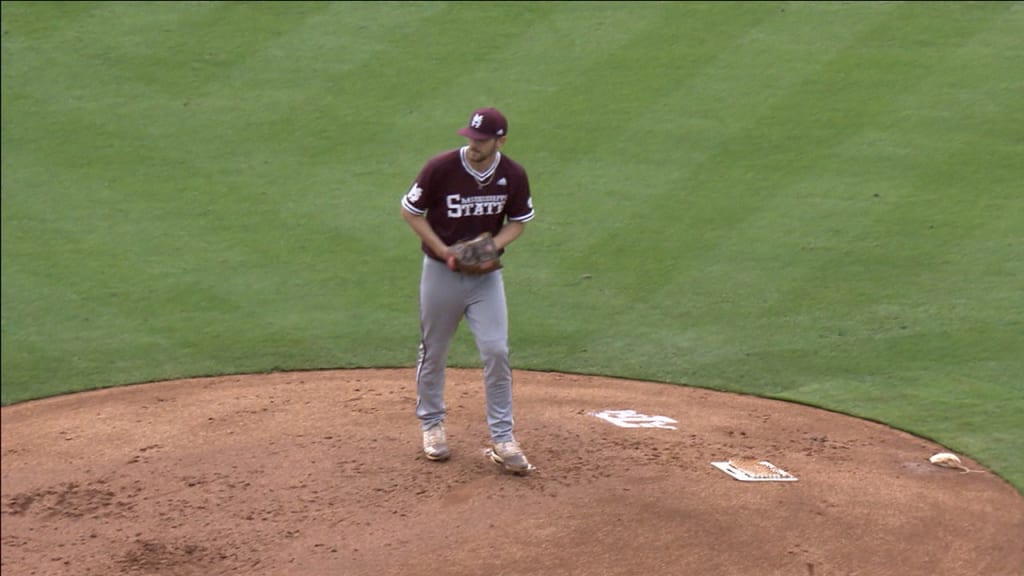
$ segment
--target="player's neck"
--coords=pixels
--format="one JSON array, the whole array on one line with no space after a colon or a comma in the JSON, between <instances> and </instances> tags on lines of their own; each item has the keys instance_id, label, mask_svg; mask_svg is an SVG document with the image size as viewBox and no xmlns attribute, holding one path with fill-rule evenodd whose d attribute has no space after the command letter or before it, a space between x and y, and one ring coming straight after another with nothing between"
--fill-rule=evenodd
<instances>
[{"instance_id":1,"label":"player's neck","mask_svg":"<svg viewBox=\"0 0 1024 576\"><path fill-rule=\"evenodd\" d=\"M500 153L497 151L493 154L480 162L475 162L471 160L466 152L465 148L459 151L466 166L480 175L488 174L497 164L500 158Z\"/></svg>"},{"instance_id":2,"label":"player's neck","mask_svg":"<svg viewBox=\"0 0 1024 576\"><path fill-rule=\"evenodd\" d=\"M467 157L466 162L469 166L469 167L481 173L488 172L498 163L498 155L494 153L494 155L484 158L482 162L474 162Z\"/></svg>"},{"instance_id":3,"label":"player's neck","mask_svg":"<svg viewBox=\"0 0 1024 576\"><path fill-rule=\"evenodd\" d=\"M488 158L482 162L478 163L467 159L467 162L472 169L479 173L484 173L488 172L495 163L497 157L493 156Z\"/></svg>"}]
</instances>

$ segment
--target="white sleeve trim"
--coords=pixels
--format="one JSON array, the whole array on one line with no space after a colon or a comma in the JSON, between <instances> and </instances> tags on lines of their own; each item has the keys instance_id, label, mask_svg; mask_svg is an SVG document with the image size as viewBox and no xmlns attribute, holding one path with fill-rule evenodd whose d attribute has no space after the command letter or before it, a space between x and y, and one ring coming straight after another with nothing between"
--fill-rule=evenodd
<instances>
[{"instance_id":1,"label":"white sleeve trim","mask_svg":"<svg viewBox=\"0 0 1024 576\"><path fill-rule=\"evenodd\" d=\"M533 219L535 215L535 213L532 209L529 213L523 216L515 217L509 217L508 220L514 222L520 222L524 223L529 221Z\"/></svg>"},{"instance_id":2,"label":"white sleeve trim","mask_svg":"<svg viewBox=\"0 0 1024 576\"><path fill-rule=\"evenodd\" d=\"M425 210L421 210L410 204L405 196L403 196L401 202L402 207L409 212L418 216L423 216L426 212Z\"/></svg>"}]
</instances>

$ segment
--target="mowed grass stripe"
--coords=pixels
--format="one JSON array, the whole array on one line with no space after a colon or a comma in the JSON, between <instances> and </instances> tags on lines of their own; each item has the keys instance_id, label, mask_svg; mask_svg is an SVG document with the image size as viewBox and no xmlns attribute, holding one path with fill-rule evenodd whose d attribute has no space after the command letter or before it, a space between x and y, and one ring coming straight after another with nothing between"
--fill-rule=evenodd
<instances>
[{"instance_id":1,"label":"mowed grass stripe","mask_svg":"<svg viewBox=\"0 0 1024 576\"><path fill-rule=\"evenodd\" d=\"M786 182L782 181L783 177L793 178L799 176L800 172L794 169L786 171L786 153L799 160L805 151L782 147L780 142L774 154L769 148L749 150L744 154L739 154L741 163L745 158L765 158L774 159L780 170L776 171L769 161L765 161L765 169L752 172L757 175L763 174L762 181L767 182L761 186L752 181L748 186L739 187L741 191L756 195L763 199L762 210L769 212L763 227L754 222L743 221L731 228L722 226L722 218L730 213L726 208L716 212L715 229L720 232L721 237L728 240L720 250L732 250L727 254L714 251L706 252L710 255L705 259L711 267L725 261L723 268L730 274L734 272L729 263L739 258L754 256L759 259L771 254L758 254L757 246L766 246L765 250L771 250L775 244L763 241L761 234L777 234L791 228L791 222L818 222L814 217L804 218L794 217L793 207L787 205L785 195ZM747 266L737 267L744 271L761 269L765 277L752 279L748 285L755 291L763 290L763 286L770 285L776 274L776 262L766 262L759 260L751 262L753 268ZM792 116L783 116L777 130L764 130L765 133L781 134L784 140L786 133L785 128L800 120L800 109L791 110ZM662 231L668 227L651 226L646 229L651 236L666 241L675 241L680 239ZM749 200L733 203L740 207L736 212L743 218L758 218L757 212L749 210ZM820 182L821 190L836 190L842 193L842 186L833 186L826 180L822 183L822 177L814 174L813 179ZM742 301L754 303L772 295L758 294L748 294ZM856 226L847 226L855 238L861 235L870 239L876 232L861 233ZM647 262L653 268L663 267L665 263L661 261L637 259L639 263ZM836 230L824 230L823 237L828 238L843 229ZM842 216L849 216L845 208L852 207L855 201L847 201L852 206L846 206L837 213ZM790 268L802 273L801 268L792 261L786 261ZM791 284L798 287L810 285L801 278ZM685 236L691 227L679 227L679 236ZM718 208L720 203L706 202L702 206ZM669 207L666 203L666 210L655 211L656 214L670 213ZM722 165L710 173L724 173ZM673 290L674 283L666 282L667 290ZM779 215L772 211L774 206L780 206ZM813 269L806 273L811 276L818 274ZM849 194L859 194L858 190L850 190ZM868 201L860 200L860 205L867 205ZM854 115L862 112L858 110L850 113ZM784 252L783 256L788 260L789 254ZM803 129L809 128L798 124L798 128ZM781 296L784 308L786 299ZM770 185L776 190L766 190ZM803 131L794 129L793 133ZM876 210L876 214L885 212ZM762 268L755 267L760 263ZM648 275L637 275L644 278ZM714 282L710 284L717 286Z\"/></svg>"},{"instance_id":2,"label":"mowed grass stripe","mask_svg":"<svg viewBox=\"0 0 1024 576\"><path fill-rule=\"evenodd\" d=\"M282 301L271 297L246 305L247 312L233 296L219 297L212 283L235 272L217 253L233 246L246 251L251 247L234 236L218 240L205 225L230 229L232 220L237 222L239 197L227 194L214 183L192 189L188 195L176 186L160 186L166 182L180 182L191 167L179 165L162 175L163 151L168 144L180 146L180 150L195 150L189 145L202 139L185 138L171 143L162 140L150 166L139 166L136 144L151 144L147 134L139 135L128 111L134 101L126 101L76 131L86 137L67 143L70 169L79 169L73 183L29 185L30 190L58 193L74 207L64 213L43 205L39 222L21 221L18 225L51 230L42 237L63 240L51 250L57 258L66 257L62 265L45 267L43 284L61 288L63 305L87 316L60 332L48 331L42 337L47 346L60 346L61 334L75 334L63 356L79 377L90 378L73 348L87 341L97 348L114 347L102 355L106 362L122 354L144 364L141 373L156 369L149 357L159 357L190 370L215 370L227 367L203 362L204 352L221 349L211 343L237 341L237 332L263 334L267 304ZM148 101L140 101L143 109L139 114L152 127L175 119L159 115L149 116ZM11 333L24 337L44 327L37 324L22 326L8 324ZM182 339L179 349L159 337L153 347L142 344L158 334ZM260 289L260 281L249 281L239 293L250 299ZM5 217L9 216L10 199L20 188L5 182ZM29 293L33 287L8 284L5 265L5 291ZM217 216L202 218L219 198L224 206ZM247 341L245 357L264 348ZM68 219L51 226L46 221L61 213ZM196 261L211 260L210 269L195 269ZM111 170L110 164L123 155L122 170ZM219 322L218 315L237 316L240 320ZM106 136L112 146L105 148L95 140ZM56 155L50 151L39 156L52 162ZM117 119L126 120L120 134L115 127ZM138 181L112 182L106 179L122 180L136 175ZM250 224L254 213L250 209L243 214ZM95 173L96 187L89 186L91 173ZM229 253L227 260L245 260ZM271 282L277 285L277 273L272 274ZM88 158L98 152L109 156ZM240 325L248 319L253 323L248 327ZM52 165L39 171L48 174ZM85 302L84 311L76 303Z\"/></svg>"},{"instance_id":3,"label":"mowed grass stripe","mask_svg":"<svg viewBox=\"0 0 1024 576\"><path fill-rule=\"evenodd\" d=\"M611 232L591 238L590 252L602 254L622 248L621 234L628 232L633 250L644 250L669 242L680 255L672 262L640 258L625 258L621 260L644 275L626 275L623 280L636 282L673 264L684 268L688 256L700 257L727 240L755 211L750 208L756 202L769 204L775 201L774 183L793 171L788 155L799 158L786 136L794 134L794 127L781 118L778 126L762 127L763 118L777 116L790 108L794 90L802 81L812 82L829 57L827 50L808 50L804 58L796 59L785 49L786 55L770 52L770 47L755 44L742 51L735 46L722 46L720 57L710 63L705 74L683 79L683 86L655 106L657 113L630 119L616 141L632 143L626 158L603 157L602 182L611 181L608 201L589 204L588 208L615 216L603 219ZM673 132L658 128L672 123L661 120L679 117L713 118L700 130ZM785 37L790 24L780 17L768 23L783 26L774 32L748 32L747 37L759 35ZM774 73L764 73L768 63L777 63ZM610 266L620 266L618 259L603 259ZM640 105L634 109L642 113L650 108ZM680 150L683 158L691 158L691 162L679 162ZM791 112L799 119L799 107ZM620 175L619 164L626 166Z\"/></svg>"},{"instance_id":4,"label":"mowed grass stripe","mask_svg":"<svg viewBox=\"0 0 1024 576\"><path fill-rule=\"evenodd\" d=\"M585 253L592 258L580 272L593 273L601 293L595 294L607 326L593 337L619 339L621 347L637 340L629 331L657 325L670 332L691 327L693 310L703 304L693 298L706 290L713 299L720 296L723 284L705 276L707 268L719 265L719 248L752 214L751 204L757 201L767 204L773 201L774 190L764 190L761 183L780 176L743 171L737 176L736 163L750 163L760 151L739 148L763 133L751 134L748 127L786 102L792 87L813 74L829 59L826 51L816 51L797 63L798 69L759 75L769 61L788 62L755 43L747 52L728 45L719 47L720 57L699 68L694 78L684 78L684 88L658 101L653 115L633 117L616 126L621 132L609 147L621 151L628 145L631 153L623 158L608 157L576 169L573 187L581 201L572 206L596 224L595 232L583 238L563 238L573 257ZM720 122L702 131L670 133L657 128L668 123L661 118L719 116ZM747 32L745 36L782 37L790 23L781 17L761 24L759 28L782 27L776 31ZM678 151L697 150L695 162L688 164L677 159ZM742 82L752 76L764 81L745 88ZM726 259L720 266L734 274L734 261ZM650 113L650 107L641 103L631 110ZM645 298L638 302L630 296L644 290ZM589 145L600 145L602 140L587 138ZM696 98L686 93L691 86ZM765 130L772 138L783 137ZM685 363L685 354L675 355ZM725 93L736 100L724 100Z\"/></svg>"},{"instance_id":5,"label":"mowed grass stripe","mask_svg":"<svg viewBox=\"0 0 1024 576\"><path fill-rule=\"evenodd\" d=\"M858 105L864 92L876 92L889 81L887 76L870 83L847 102L839 101L833 118L823 114L810 122L834 127L835 141L828 143L819 140L814 150L778 147L798 163L809 154L819 161L802 171L794 169L785 174L793 182L771 177L773 170L763 170L776 192L750 220L731 230L728 258L713 254L712 259L728 260L752 253L757 258L779 255L779 260L764 263L764 276L751 283L762 285L778 277L777 266L784 266L798 274L785 288L794 292L777 294L783 310L820 292L820 281L868 282L859 290L843 295L872 299L883 289L901 290L895 276L916 277L919 267L928 270L945 255L944 247L936 245L929 239L942 233L929 231L929 220L917 215L936 206L934 189L928 195L920 194L921 184L904 172L882 173L875 168L885 155L865 155L848 161L841 152L851 139L857 139L862 125L869 131L904 113L903 95L881 92L876 98L887 104L870 108ZM799 106L788 115L781 114L777 132L795 124L794 135L814 131L813 125L800 124ZM786 157L759 150L751 156L774 157L778 165L788 164ZM944 74L941 70L918 77L916 83L926 83L929 76ZM951 200L965 195L963 190L950 190ZM841 68L859 68L856 62L846 62ZM808 101L793 94L793 102ZM927 158L941 164L947 158ZM891 282L878 282L880 273ZM844 124L842 117L857 119ZM780 245L787 250L775 252ZM914 102L912 94L905 101ZM917 226L907 230L907 223Z\"/></svg>"}]
</instances>

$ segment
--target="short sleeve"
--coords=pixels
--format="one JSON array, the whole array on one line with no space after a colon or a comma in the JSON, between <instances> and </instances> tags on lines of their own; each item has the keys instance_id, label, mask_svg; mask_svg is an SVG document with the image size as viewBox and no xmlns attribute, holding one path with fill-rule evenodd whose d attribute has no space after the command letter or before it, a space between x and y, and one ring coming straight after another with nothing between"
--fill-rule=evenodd
<instances>
[{"instance_id":1,"label":"short sleeve","mask_svg":"<svg viewBox=\"0 0 1024 576\"><path fill-rule=\"evenodd\" d=\"M428 163L420 171L416 179L408 190L403 196L401 200L402 207L409 212L421 216L425 214L429 205L428 190L432 175L433 169L433 163Z\"/></svg>"},{"instance_id":2,"label":"short sleeve","mask_svg":"<svg viewBox=\"0 0 1024 576\"><path fill-rule=\"evenodd\" d=\"M521 171L520 177L515 179L516 184L512 190L506 208L506 213L507 219L511 222L520 222L524 223L533 219L535 215L530 190L528 178L525 171Z\"/></svg>"}]
</instances>

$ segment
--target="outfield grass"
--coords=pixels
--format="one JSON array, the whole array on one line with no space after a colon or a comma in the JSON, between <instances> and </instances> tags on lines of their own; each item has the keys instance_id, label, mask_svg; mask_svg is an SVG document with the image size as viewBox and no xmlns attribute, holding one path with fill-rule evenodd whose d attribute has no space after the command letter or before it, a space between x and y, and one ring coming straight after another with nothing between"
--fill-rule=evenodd
<instances>
[{"instance_id":1,"label":"outfield grass","mask_svg":"<svg viewBox=\"0 0 1024 576\"><path fill-rule=\"evenodd\" d=\"M2 3L2 403L97 387L196 375L339 367L412 366L416 345L417 241L398 216L398 199L428 155L459 143L454 131L476 105L498 105L511 119L507 153L529 169L538 216L506 256L515 366L676 382L791 399L886 422L969 454L1024 488L1024 193L1022 4L1004 3L41 3ZM453 364L476 366L471 340L463 330L452 349Z\"/></svg>"}]
</instances>

